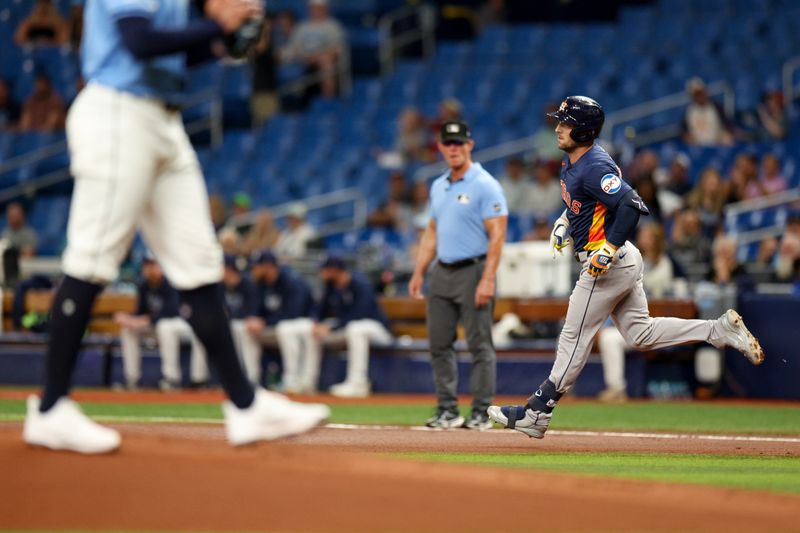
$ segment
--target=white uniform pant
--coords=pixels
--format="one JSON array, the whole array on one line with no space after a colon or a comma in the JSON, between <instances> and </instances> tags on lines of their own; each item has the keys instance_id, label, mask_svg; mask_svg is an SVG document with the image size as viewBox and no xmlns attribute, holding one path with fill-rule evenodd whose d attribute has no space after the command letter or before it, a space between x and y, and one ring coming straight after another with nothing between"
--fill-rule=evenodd
<instances>
[{"instance_id":1,"label":"white uniform pant","mask_svg":"<svg viewBox=\"0 0 800 533\"><path fill-rule=\"evenodd\" d=\"M625 391L627 386L625 375L625 353L628 348L624 338L615 326L606 326L601 329L598 335L598 346L601 358L603 370L603 374L606 388L621 391Z\"/></svg>"},{"instance_id":2,"label":"white uniform pant","mask_svg":"<svg viewBox=\"0 0 800 533\"><path fill-rule=\"evenodd\" d=\"M247 331L245 319L231 319L231 328L235 346L246 375L250 382L256 384L260 383L261 379L261 363L262 347L260 339L252 335Z\"/></svg>"},{"instance_id":3,"label":"white uniform pant","mask_svg":"<svg viewBox=\"0 0 800 533\"><path fill-rule=\"evenodd\" d=\"M161 369L163 379L175 383L181 383L180 352L180 341L185 340L191 341L190 380L197 383L208 381L209 375L205 349L186 321L179 317L159 319L154 328L162 360ZM124 376L127 384L137 384L141 378L141 339L143 335L152 333L153 329L148 327L143 329L122 328L120 335L122 351Z\"/></svg>"},{"instance_id":4,"label":"white uniform pant","mask_svg":"<svg viewBox=\"0 0 800 533\"><path fill-rule=\"evenodd\" d=\"M371 342L387 345L393 341L392 335L381 322L370 319L350 321L344 328L334 331L321 341L313 336L313 321L298 327L297 336L299 336L308 348L306 353L311 355L308 364L315 364L314 371L315 384L319 374L319 364L321 360L322 343L327 344L337 344L344 341L346 345L348 361L345 383L362 384L368 382L368 372L369 346ZM285 362L292 356L284 356Z\"/></svg>"},{"instance_id":5,"label":"white uniform pant","mask_svg":"<svg viewBox=\"0 0 800 533\"><path fill-rule=\"evenodd\" d=\"M285 390L293 390L316 391L318 385L321 359L321 345L313 337L312 333L314 322L309 318L297 318L279 321L270 332L273 339L277 342L282 360L283 371L281 380Z\"/></svg>"},{"instance_id":6,"label":"white uniform pant","mask_svg":"<svg viewBox=\"0 0 800 533\"><path fill-rule=\"evenodd\" d=\"M68 242L63 257L63 269L66 274L84 281L106 283L116 278L119 264L129 249L135 230L139 228L172 285L178 289L191 289L220 281L222 276L222 253L212 226L206 188L196 156L184 129L180 113L167 110L160 102L139 97L91 82L79 94L69 111L66 127L71 160L71 170L75 180L68 225Z\"/></svg>"}]
</instances>

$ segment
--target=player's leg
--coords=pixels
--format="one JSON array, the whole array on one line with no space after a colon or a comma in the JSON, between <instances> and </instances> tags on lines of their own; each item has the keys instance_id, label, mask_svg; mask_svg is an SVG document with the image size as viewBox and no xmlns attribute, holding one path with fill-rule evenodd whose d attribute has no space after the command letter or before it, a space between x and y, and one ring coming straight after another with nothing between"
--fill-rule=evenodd
<instances>
[{"instance_id":1,"label":"player's leg","mask_svg":"<svg viewBox=\"0 0 800 533\"><path fill-rule=\"evenodd\" d=\"M615 325L609 324L600 330L597 341L602 363L605 387L598 397L601 401L612 402L624 401L627 399L625 373L625 356L626 344L624 339Z\"/></svg>"},{"instance_id":2,"label":"player's leg","mask_svg":"<svg viewBox=\"0 0 800 533\"><path fill-rule=\"evenodd\" d=\"M352 321L345 326L345 333L348 356L347 376L344 382L331 387L331 393L336 396L345 397L365 397L369 395L371 388L368 374L369 354L370 343L373 342L380 345L387 345L392 342L393 337L383 324L375 320L365 319Z\"/></svg>"},{"instance_id":3,"label":"player's leg","mask_svg":"<svg viewBox=\"0 0 800 533\"><path fill-rule=\"evenodd\" d=\"M231 326L236 347L242 362L246 374L250 382L257 385L260 381L261 377L260 366L261 368L261 340L247 331L246 322L240 319L231 320ZM268 330L263 333L267 334Z\"/></svg>"},{"instance_id":4,"label":"player's leg","mask_svg":"<svg viewBox=\"0 0 800 533\"><path fill-rule=\"evenodd\" d=\"M193 331L189 323L181 318L178 326L181 340L187 341L191 344L190 363L190 383L194 386L203 386L209 381L209 370L205 348Z\"/></svg>"},{"instance_id":5,"label":"player's leg","mask_svg":"<svg viewBox=\"0 0 800 533\"><path fill-rule=\"evenodd\" d=\"M456 352L453 346L457 336L457 328L459 317L459 307L451 296L459 288L453 286L450 273L437 264L431 271L427 304L427 328L432 360L431 360L437 397L437 413L425 423L430 427L460 427L464 421L458 410L457 390L458 376Z\"/></svg>"},{"instance_id":6,"label":"player's leg","mask_svg":"<svg viewBox=\"0 0 800 533\"><path fill-rule=\"evenodd\" d=\"M283 320L277 323L274 329L274 333L279 349L282 361L282 380L283 390L288 393L297 393L302 392L305 372L301 369L301 363L304 363L303 347L306 343L320 345L313 341L313 321L306 319L298 319L296 320Z\"/></svg>"},{"instance_id":7,"label":"player's leg","mask_svg":"<svg viewBox=\"0 0 800 533\"><path fill-rule=\"evenodd\" d=\"M259 440L269 440L307 431L329 417L329 408L321 405L301 405L262 389L255 391L245 375L236 353L224 306L221 286L222 272L222 253L214 232L210 217L207 193L197 160L183 128L180 115L164 116L171 130L164 146L173 156L157 180L142 218L141 226L146 238L170 281L180 292L182 314L206 348L209 361L216 368L220 381L230 400L224 407L228 439L234 446Z\"/></svg>"},{"instance_id":8,"label":"player's leg","mask_svg":"<svg viewBox=\"0 0 800 533\"><path fill-rule=\"evenodd\" d=\"M89 322L92 304L104 285L116 277L119 264L127 251L157 163L154 156L158 143L151 134L152 117L136 99L97 85L90 85L80 93L68 114L67 131L71 160L71 170L75 180L67 232L67 247L63 256L64 277L58 287L52 305L43 398L30 398L24 433L26 442L56 448L91 453L110 451L119 447L120 437L115 431L98 426L81 414L77 406L67 398L83 335ZM58 412L48 413L54 406Z\"/></svg>"},{"instance_id":9,"label":"player's leg","mask_svg":"<svg viewBox=\"0 0 800 533\"><path fill-rule=\"evenodd\" d=\"M141 331L132 328L124 327L120 329L120 340L123 364L123 373L126 387L132 389L138 387L141 376L141 348L140 341Z\"/></svg>"},{"instance_id":10,"label":"player's leg","mask_svg":"<svg viewBox=\"0 0 800 533\"><path fill-rule=\"evenodd\" d=\"M157 321L155 325L155 330L159 348L159 352L161 359L161 368L162 378L159 383L159 387L165 391L177 389L181 387L182 383L180 361L181 320L178 316L171 318L163 318Z\"/></svg>"},{"instance_id":11,"label":"player's leg","mask_svg":"<svg viewBox=\"0 0 800 533\"><path fill-rule=\"evenodd\" d=\"M460 283L461 289L460 300L462 322L464 326L467 344L472 357L472 365L470 375L470 390L473 395L472 411L464 426L473 429L487 429L492 426L486 413L494 398L496 383L496 354L492 340L492 332L494 300L488 305L477 308L474 301L476 289L482 274L483 264L459 270L458 275L463 278Z\"/></svg>"}]
</instances>

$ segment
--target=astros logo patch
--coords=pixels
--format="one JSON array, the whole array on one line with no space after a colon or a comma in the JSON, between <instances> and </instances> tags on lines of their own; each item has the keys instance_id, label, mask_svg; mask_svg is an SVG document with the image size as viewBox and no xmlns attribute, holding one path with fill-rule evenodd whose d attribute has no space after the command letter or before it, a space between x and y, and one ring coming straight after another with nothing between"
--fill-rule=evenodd
<instances>
[{"instance_id":1,"label":"astros logo patch","mask_svg":"<svg viewBox=\"0 0 800 533\"><path fill-rule=\"evenodd\" d=\"M607 174L602 177L600 185L603 191L608 194L612 195L616 193L621 189L622 183L620 178L614 174Z\"/></svg>"}]
</instances>

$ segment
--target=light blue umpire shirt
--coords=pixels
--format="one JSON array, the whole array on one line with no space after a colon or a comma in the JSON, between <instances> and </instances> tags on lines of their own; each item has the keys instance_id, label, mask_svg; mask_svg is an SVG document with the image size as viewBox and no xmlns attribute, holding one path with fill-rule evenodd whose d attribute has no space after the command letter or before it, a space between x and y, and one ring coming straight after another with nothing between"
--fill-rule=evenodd
<instances>
[{"instance_id":1,"label":"light blue umpire shirt","mask_svg":"<svg viewBox=\"0 0 800 533\"><path fill-rule=\"evenodd\" d=\"M154 27L160 29L182 29L187 26L189 13L189 0L93 0L86 3L81 54L82 72L85 80L139 96L155 98L173 104L179 103L185 86L187 69L184 53L156 57L147 61L137 60L124 45L116 26L117 20L127 16L136 16L150 19Z\"/></svg>"},{"instance_id":2,"label":"light blue umpire shirt","mask_svg":"<svg viewBox=\"0 0 800 533\"><path fill-rule=\"evenodd\" d=\"M450 172L434 180L430 193L430 215L436 221L437 255L439 260L446 263L451 263L487 254L489 238L484 225L484 220L508 215L507 202L499 182L478 163L473 162L461 180L450 182Z\"/></svg>"}]
</instances>

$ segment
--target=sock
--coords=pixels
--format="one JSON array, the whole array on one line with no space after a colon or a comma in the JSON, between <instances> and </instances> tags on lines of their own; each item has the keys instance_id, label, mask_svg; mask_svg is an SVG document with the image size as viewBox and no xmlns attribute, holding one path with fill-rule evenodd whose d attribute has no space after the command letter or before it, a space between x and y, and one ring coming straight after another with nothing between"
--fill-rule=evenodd
<instances>
[{"instance_id":1,"label":"sock","mask_svg":"<svg viewBox=\"0 0 800 533\"><path fill-rule=\"evenodd\" d=\"M206 348L209 364L216 368L221 384L234 405L241 409L249 407L253 403L255 390L247 379L239 361L230 329L229 320L224 310L222 286L218 283L199 287L195 289L179 291L182 301L181 316L188 321L197 336Z\"/></svg>"},{"instance_id":2,"label":"sock","mask_svg":"<svg viewBox=\"0 0 800 533\"><path fill-rule=\"evenodd\" d=\"M540 385L540 387L528 400L527 405L530 409L547 413L551 413L563 394L556 391L555 384L548 379Z\"/></svg>"},{"instance_id":3,"label":"sock","mask_svg":"<svg viewBox=\"0 0 800 533\"><path fill-rule=\"evenodd\" d=\"M92 306L96 297L102 289L100 285L65 276L55 294L51 310L50 327L50 335L47 348L45 382L43 396L40 406L40 412L45 413L62 397L68 394L74 369L77 362L82 339L90 319Z\"/></svg>"}]
</instances>

